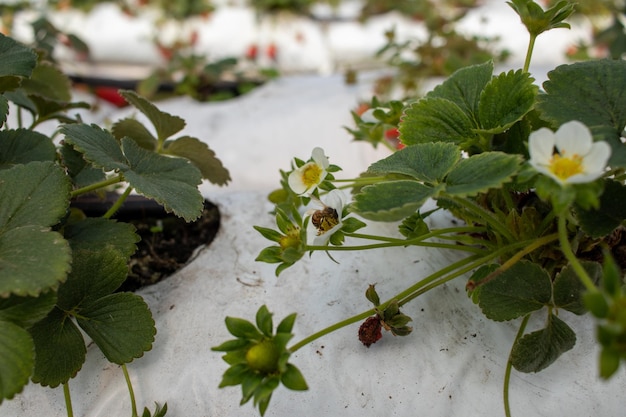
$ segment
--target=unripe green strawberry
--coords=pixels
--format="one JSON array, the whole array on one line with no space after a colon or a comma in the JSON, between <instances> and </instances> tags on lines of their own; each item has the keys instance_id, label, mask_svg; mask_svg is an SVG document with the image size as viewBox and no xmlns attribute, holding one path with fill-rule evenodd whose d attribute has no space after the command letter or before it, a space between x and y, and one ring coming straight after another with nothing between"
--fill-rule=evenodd
<instances>
[{"instance_id":1,"label":"unripe green strawberry","mask_svg":"<svg viewBox=\"0 0 626 417\"><path fill-rule=\"evenodd\" d=\"M264 373L272 373L278 370L278 361L280 353L278 348L273 340L263 340L263 341L251 347L246 354L246 360L250 368L256 371Z\"/></svg>"}]
</instances>

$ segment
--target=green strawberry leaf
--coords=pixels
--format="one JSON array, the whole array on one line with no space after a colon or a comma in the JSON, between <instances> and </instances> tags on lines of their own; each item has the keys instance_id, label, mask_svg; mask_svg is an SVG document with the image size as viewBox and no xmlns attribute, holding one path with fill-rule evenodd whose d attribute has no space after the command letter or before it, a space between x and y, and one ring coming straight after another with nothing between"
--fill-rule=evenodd
<instances>
[{"instance_id":1,"label":"green strawberry leaf","mask_svg":"<svg viewBox=\"0 0 626 417\"><path fill-rule=\"evenodd\" d=\"M497 321L505 321L517 318L539 309L551 301L552 293L552 284L548 273L537 264L527 261L520 261L480 287L478 304L487 318Z\"/></svg>"},{"instance_id":2,"label":"green strawberry leaf","mask_svg":"<svg viewBox=\"0 0 626 417\"><path fill-rule=\"evenodd\" d=\"M153 151L157 149L157 140L144 125L135 119L131 118L125 118L115 123L112 127L112 132L116 139L120 140L124 137L130 137L142 148Z\"/></svg>"},{"instance_id":3,"label":"green strawberry leaf","mask_svg":"<svg viewBox=\"0 0 626 417\"><path fill-rule=\"evenodd\" d=\"M24 129L16 130L4 130L0 131L0 169L8 168L15 165L28 163L34 161L55 161L56 157L56 149L50 138L38 132Z\"/></svg>"},{"instance_id":4,"label":"green strawberry leaf","mask_svg":"<svg viewBox=\"0 0 626 417\"><path fill-rule=\"evenodd\" d=\"M25 329L13 323L0 319L0 405L3 399L11 399L17 393L21 392L23 388L28 382L34 366L34 344L30 335Z\"/></svg>"},{"instance_id":5,"label":"green strawberry leaf","mask_svg":"<svg viewBox=\"0 0 626 417\"><path fill-rule=\"evenodd\" d=\"M553 297L555 306L566 310L578 315L586 314L587 310L584 305L582 297L586 289L571 266L569 265L560 271L555 278L553 286ZM583 266L594 282L599 282L602 275L602 265L596 262L583 262Z\"/></svg>"},{"instance_id":6,"label":"green strawberry leaf","mask_svg":"<svg viewBox=\"0 0 626 417\"><path fill-rule=\"evenodd\" d=\"M120 145L113 135L96 125L78 124L64 125L60 130L65 136L65 141L73 145L79 151L84 154L86 160L107 171L122 170L128 169L128 162L121 150Z\"/></svg>"},{"instance_id":7,"label":"green strawberry leaf","mask_svg":"<svg viewBox=\"0 0 626 417\"><path fill-rule=\"evenodd\" d=\"M61 169L52 162L33 162L25 165L19 165L0 171L0 269L4 278L0 281L0 297L6 297L10 294L35 296L49 289L54 289L65 279L70 267L71 256L69 246L59 233L50 231L48 227L57 223L66 213L69 193L69 181Z\"/></svg>"},{"instance_id":8,"label":"green strawberry leaf","mask_svg":"<svg viewBox=\"0 0 626 417\"><path fill-rule=\"evenodd\" d=\"M143 356L144 352L149 351L152 347L156 332L155 324L148 306L140 296L130 293L114 293L84 305L77 319L79 325L93 340L110 362L120 365L130 362L134 359Z\"/></svg>"},{"instance_id":9,"label":"green strawberry leaf","mask_svg":"<svg viewBox=\"0 0 626 417\"><path fill-rule=\"evenodd\" d=\"M0 282L0 297L6 297L12 294L23 296L37 296L42 292L55 289L65 280L71 264L71 252L68 244L59 233L51 231L40 226L22 226L0 234L0 269L4 277Z\"/></svg>"},{"instance_id":10,"label":"green strawberry leaf","mask_svg":"<svg viewBox=\"0 0 626 417\"><path fill-rule=\"evenodd\" d=\"M106 176L102 169L96 167L84 159L83 154L75 150L73 146L68 143L64 142L59 149L63 163L76 188L80 188L106 179Z\"/></svg>"},{"instance_id":11,"label":"green strawberry leaf","mask_svg":"<svg viewBox=\"0 0 626 417\"><path fill-rule=\"evenodd\" d=\"M0 320L10 322L27 329L37 322L45 318L55 305L58 297L54 291L49 291L41 294L37 297L11 295L7 298L0 298Z\"/></svg>"},{"instance_id":12,"label":"green strawberry leaf","mask_svg":"<svg viewBox=\"0 0 626 417\"><path fill-rule=\"evenodd\" d=\"M573 348L576 341L576 336L573 330L563 321L553 314L550 314L546 328L530 333L525 335L516 342L511 352L511 361L514 368L518 371L528 373L541 371L553 363L563 353Z\"/></svg>"},{"instance_id":13,"label":"green strawberry leaf","mask_svg":"<svg viewBox=\"0 0 626 417\"><path fill-rule=\"evenodd\" d=\"M124 282L128 273L127 258L112 246L105 246L97 250L75 249L73 253L72 269L65 283L61 285L58 291L58 307L66 311L70 311L89 304L112 293Z\"/></svg>"},{"instance_id":14,"label":"green strawberry leaf","mask_svg":"<svg viewBox=\"0 0 626 417\"><path fill-rule=\"evenodd\" d=\"M114 220L102 218L85 218L78 222L69 224L64 229L64 236L69 242L73 250L83 249L97 251L104 247L110 246L115 248L125 257L129 258L136 250L136 244L141 239L135 232L135 227L131 224Z\"/></svg>"},{"instance_id":15,"label":"green strawberry leaf","mask_svg":"<svg viewBox=\"0 0 626 417\"><path fill-rule=\"evenodd\" d=\"M31 74L37 63L37 56L35 52L12 39L4 35L0 34L0 77L11 76L29 77Z\"/></svg>"},{"instance_id":16,"label":"green strawberry leaf","mask_svg":"<svg viewBox=\"0 0 626 417\"><path fill-rule=\"evenodd\" d=\"M626 198L626 186L617 181L609 180L605 180L603 193L600 197L600 206L596 209L585 210L580 207L576 207L577 218L583 231L593 238L599 238L607 235L620 225L626 217L626 207L623 203Z\"/></svg>"},{"instance_id":17,"label":"green strawberry leaf","mask_svg":"<svg viewBox=\"0 0 626 417\"><path fill-rule=\"evenodd\" d=\"M364 187L360 193L356 195L354 203L351 205L350 210L369 220L382 221L397 221L413 214L425 203L427 199L436 195L439 188L434 188L415 181L405 180L383 182Z\"/></svg>"},{"instance_id":18,"label":"green strawberry leaf","mask_svg":"<svg viewBox=\"0 0 626 417\"><path fill-rule=\"evenodd\" d=\"M175 140L165 142L164 149L164 153L189 159L201 172L203 178L208 180L212 183L220 186L225 185L231 180L229 172L222 164L220 160L216 157L214 152L203 142L195 138L187 136L183 136Z\"/></svg>"},{"instance_id":19,"label":"green strawberry leaf","mask_svg":"<svg viewBox=\"0 0 626 417\"><path fill-rule=\"evenodd\" d=\"M367 172L371 174L400 174L409 176L421 181L434 184L441 182L459 160L461 156L460 149L454 144L442 142L435 142L420 144L409 146L399 151L395 152L389 156L370 165Z\"/></svg>"},{"instance_id":20,"label":"green strawberry leaf","mask_svg":"<svg viewBox=\"0 0 626 417\"><path fill-rule=\"evenodd\" d=\"M158 142L163 143L168 138L182 130L185 126L185 121L181 118L167 113L160 110L153 104L133 91L129 90L120 90L120 94L131 104L144 114L148 118L155 128Z\"/></svg>"},{"instance_id":21,"label":"green strawberry leaf","mask_svg":"<svg viewBox=\"0 0 626 417\"><path fill-rule=\"evenodd\" d=\"M519 70L501 74L494 78L487 84L480 97L478 116L480 127L482 132L491 133L501 133L505 131L518 121L522 119L534 106L538 90L537 86L533 85L534 79L530 77L528 73Z\"/></svg>"},{"instance_id":22,"label":"green strawberry leaf","mask_svg":"<svg viewBox=\"0 0 626 417\"><path fill-rule=\"evenodd\" d=\"M42 97L52 101L67 102L71 101L71 83L68 77L54 65L40 60L35 67L30 77L24 80L21 86L29 95L34 95Z\"/></svg>"},{"instance_id":23,"label":"green strawberry leaf","mask_svg":"<svg viewBox=\"0 0 626 417\"><path fill-rule=\"evenodd\" d=\"M437 97L446 99L451 101L461 108L467 116L474 119L478 112L479 101L482 91L492 78L493 70L493 61L488 61L484 63L462 68L456 71L441 84L428 93L426 97Z\"/></svg>"},{"instance_id":24,"label":"green strawberry leaf","mask_svg":"<svg viewBox=\"0 0 626 417\"><path fill-rule=\"evenodd\" d=\"M449 142L461 145L478 141L478 136L472 132L475 127L474 123L461 107L449 100L436 97L426 97L411 105L405 111L405 115L399 126L400 138L405 145L434 142Z\"/></svg>"},{"instance_id":25,"label":"green strawberry leaf","mask_svg":"<svg viewBox=\"0 0 626 417\"><path fill-rule=\"evenodd\" d=\"M125 155L129 162L130 169L123 172L125 179L141 194L156 201L163 206L167 212L172 212L188 221L196 220L202 213L204 200L197 187L201 182L201 172L186 159L168 157L151 152L139 147L136 142L128 138L122 138L122 146Z\"/></svg>"},{"instance_id":26,"label":"green strawberry leaf","mask_svg":"<svg viewBox=\"0 0 626 417\"><path fill-rule=\"evenodd\" d=\"M446 178L446 192L450 194L462 196L471 196L486 191L491 188L496 188L509 181L511 177L517 173L520 168L522 160L520 156L507 154L500 152L484 152L459 161Z\"/></svg>"},{"instance_id":27,"label":"green strawberry leaf","mask_svg":"<svg viewBox=\"0 0 626 417\"><path fill-rule=\"evenodd\" d=\"M548 74L549 80L544 83L544 88L547 94L540 95L537 106L543 117L557 126L571 120L576 120L580 121L589 127L595 140L607 140L611 145L613 150L610 161L611 166L626 167L626 146L621 142L620 137L626 125L626 95L622 93L626 88L626 61L620 60L594 60L559 66Z\"/></svg>"},{"instance_id":28,"label":"green strawberry leaf","mask_svg":"<svg viewBox=\"0 0 626 417\"><path fill-rule=\"evenodd\" d=\"M57 308L54 308L47 317L35 324L30 330L35 346L35 367L32 380L44 386L55 387L66 382L77 374L85 360L86 350L83 336L73 321L69 319L65 313Z\"/></svg>"},{"instance_id":29,"label":"green strawberry leaf","mask_svg":"<svg viewBox=\"0 0 626 417\"><path fill-rule=\"evenodd\" d=\"M25 165L17 165L11 168L0 171L0 233L9 229L27 225L53 226L66 214L69 198L70 184L62 169L51 162L32 162Z\"/></svg>"}]
</instances>

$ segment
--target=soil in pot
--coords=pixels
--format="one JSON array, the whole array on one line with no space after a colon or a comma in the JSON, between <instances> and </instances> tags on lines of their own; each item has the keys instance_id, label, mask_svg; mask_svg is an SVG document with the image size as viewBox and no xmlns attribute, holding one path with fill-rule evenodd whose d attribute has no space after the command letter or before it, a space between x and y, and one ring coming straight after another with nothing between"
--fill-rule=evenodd
<instances>
[{"instance_id":1,"label":"soil in pot","mask_svg":"<svg viewBox=\"0 0 626 417\"><path fill-rule=\"evenodd\" d=\"M129 196L122 208L112 217L118 220L133 224L141 240L137 244L137 250L130 260L129 275L118 291L134 291L142 287L154 284L171 275L190 261L200 247L209 245L217 234L220 223L220 214L216 205L205 199L203 212L198 220L188 223L176 216L167 212L154 201L138 196ZM102 216L115 200L117 196L108 196L105 201L96 197L82 197L73 202L71 206L81 209L88 217L95 217Z\"/></svg>"}]
</instances>

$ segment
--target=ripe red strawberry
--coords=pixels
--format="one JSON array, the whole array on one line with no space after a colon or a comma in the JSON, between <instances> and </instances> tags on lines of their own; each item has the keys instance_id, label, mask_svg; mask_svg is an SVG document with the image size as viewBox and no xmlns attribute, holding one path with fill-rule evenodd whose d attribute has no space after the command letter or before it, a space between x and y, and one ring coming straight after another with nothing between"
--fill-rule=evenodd
<instances>
[{"instance_id":1,"label":"ripe red strawberry","mask_svg":"<svg viewBox=\"0 0 626 417\"><path fill-rule=\"evenodd\" d=\"M266 51L267 56L272 60L276 60L277 56L277 48L276 44L272 42L267 46Z\"/></svg>"},{"instance_id":2,"label":"ripe red strawberry","mask_svg":"<svg viewBox=\"0 0 626 417\"><path fill-rule=\"evenodd\" d=\"M250 60L256 60L258 53L258 47L256 44L252 44L250 45L249 45L245 53L245 57Z\"/></svg>"},{"instance_id":3,"label":"ripe red strawberry","mask_svg":"<svg viewBox=\"0 0 626 417\"><path fill-rule=\"evenodd\" d=\"M118 107L124 107L128 105L125 99L118 93L118 89L114 87L103 86L99 86L94 88L94 92L96 96Z\"/></svg>"}]
</instances>

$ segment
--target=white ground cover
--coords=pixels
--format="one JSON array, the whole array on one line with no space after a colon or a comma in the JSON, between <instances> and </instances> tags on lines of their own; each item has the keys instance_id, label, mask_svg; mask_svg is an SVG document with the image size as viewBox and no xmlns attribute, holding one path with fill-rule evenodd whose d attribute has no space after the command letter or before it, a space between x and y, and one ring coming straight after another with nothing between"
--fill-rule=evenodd
<instances>
[{"instance_id":1,"label":"white ground cover","mask_svg":"<svg viewBox=\"0 0 626 417\"><path fill-rule=\"evenodd\" d=\"M227 366L211 348L230 338L224 325L225 315L253 319L259 305L266 304L277 322L291 312L299 312L294 329L296 341L331 324L370 308L363 292L373 282L384 300L417 280L457 259L457 255L430 249L408 248L336 254L337 265L318 252L275 278L273 266L253 261L261 249L269 244L251 226L273 227L270 204L266 200L267 193L278 186L279 169L288 169L292 156L307 159L315 145L324 148L331 162L345 168L337 177L352 177L386 154L365 144L353 143L342 127L351 125L350 109L370 95L369 83L346 87L339 75L298 75L278 79L242 97L227 102L201 104L184 97L157 103L161 109L187 119L186 133L206 141L231 172L233 182L226 189L204 184L201 192L220 206L223 224L215 241L199 253L196 259L169 279L140 291L153 312L158 332L152 351L128 365L139 405L153 408L153 402L168 402L169 416L200 417L256 416L250 404L239 408L240 388L216 389ZM497 323L487 320L465 295L463 278L425 294L402 308L413 320L414 333L404 338L386 335L369 349L358 343L356 324L311 343L292 356L291 361L303 372L311 390L297 393L281 388L275 392L267 416L284 417L355 416L503 416L502 382L508 354L518 323ZM515 416L617 416L623 413L626 376L622 369L610 382L601 382L597 375L597 349L591 320L562 313L562 317L578 334L577 346L540 374L513 373L511 384L511 406ZM108 363L94 345L90 346L84 368L70 383L75 416L102 417L130 415L130 403L120 367ZM1 417L65 417L63 392L31 384L22 393L0 406ZM499 3L491 5L503 15L494 15L492 28L523 50L527 39L509 8ZM554 44L540 38L535 73L539 81L545 79L546 69L562 61ZM99 113L84 116L87 122L113 120L132 111L103 107ZM373 224L370 232L393 233L396 224ZM450 219L444 213L431 219L439 225L449 224ZM559 45L567 45L573 39L562 37ZM528 332L542 324L530 323ZM520 66L518 55L510 65Z\"/></svg>"}]
</instances>

